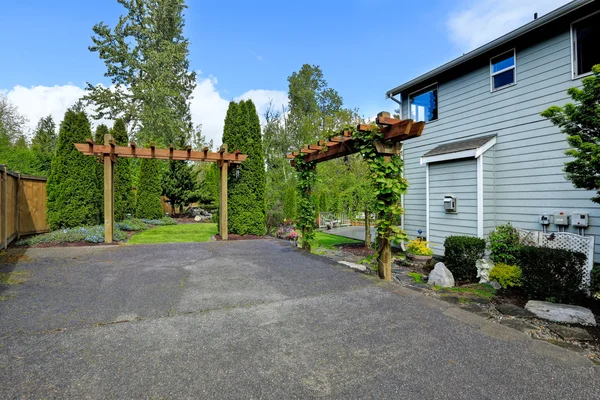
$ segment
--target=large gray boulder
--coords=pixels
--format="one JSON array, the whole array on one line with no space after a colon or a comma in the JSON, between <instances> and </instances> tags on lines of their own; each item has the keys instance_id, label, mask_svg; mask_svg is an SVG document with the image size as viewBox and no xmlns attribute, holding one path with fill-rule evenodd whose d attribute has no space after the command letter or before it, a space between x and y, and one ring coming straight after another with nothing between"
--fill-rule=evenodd
<instances>
[{"instance_id":1,"label":"large gray boulder","mask_svg":"<svg viewBox=\"0 0 600 400\"><path fill-rule=\"evenodd\" d=\"M430 274L427 283L431 285L435 285L443 287L455 287L455 281L452 274L450 270L448 270L442 262L437 262L433 270Z\"/></svg>"},{"instance_id":2,"label":"large gray boulder","mask_svg":"<svg viewBox=\"0 0 600 400\"><path fill-rule=\"evenodd\" d=\"M543 301L537 301L531 300L525 305L525 309L531 312L540 318L556 322L594 326L597 324L594 316L590 310L586 308L578 306L552 303Z\"/></svg>"}]
</instances>

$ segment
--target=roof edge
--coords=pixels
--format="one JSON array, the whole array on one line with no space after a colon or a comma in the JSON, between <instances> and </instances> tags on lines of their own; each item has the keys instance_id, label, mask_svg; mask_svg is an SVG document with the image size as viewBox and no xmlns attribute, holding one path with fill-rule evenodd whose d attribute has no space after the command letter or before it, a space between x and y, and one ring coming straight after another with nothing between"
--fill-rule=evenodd
<instances>
[{"instance_id":1,"label":"roof edge","mask_svg":"<svg viewBox=\"0 0 600 400\"><path fill-rule=\"evenodd\" d=\"M398 94L406 89L460 65L523 35L570 13L582 7L595 2L597 0L575 0L544 15L504 35L492 41L469 52L409 81L386 92L386 99Z\"/></svg>"}]
</instances>

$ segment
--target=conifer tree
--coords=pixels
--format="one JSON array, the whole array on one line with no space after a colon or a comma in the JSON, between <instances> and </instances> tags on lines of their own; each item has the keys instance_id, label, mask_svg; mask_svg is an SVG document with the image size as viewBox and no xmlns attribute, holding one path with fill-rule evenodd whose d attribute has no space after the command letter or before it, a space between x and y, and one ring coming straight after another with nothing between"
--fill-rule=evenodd
<instances>
[{"instance_id":1,"label":"conifer tree","mask_svg":"<svg viewBox=\"0 0 600 400\"><path fill-rule=\"evenodd\" d=\"M52 160L56 149L57 141L56 126L50 114L48 116L40 119L36 127L31 147L38 161L38 169L45 177L50 173Z\"/></svg>"},{"instance_id":2,"label":"conifer tree","mask_svg":"<svg viewBox=\"0 0 600 400\"><path fill-rule=\"evenodd\" d=\"M136 218L153 219L157 219L163 216L161 200L161 195L162 191L161 184L159 160L153 159L141 159L139 180L137 188L137 195L135 213Z\"/></svg>"},{"instance_id":3,"label":"conifer tree","mask_svg":"<svg viewBox=\"0 0 600 400\"><path fill-rule=\"evenodd\" d=\"M114 200L114 212L115 220L118 221L125 219L127 215L134 212L134 194L132 184L130 162L130 158L120 157L118 162L114 167L114 183L115 187ZM124 121L119 118L115 122L111 130L111 133L117 145L122 146L127 146L129 141L126 127Z\"/></svg>"},{"instance_id":4,"label":"conifer tree","mask_svg":"<svg viewBox=\"0 0 600 400\"><path fill-rule=\"evenodd\" d=\"M223 143L227 143L229 151L239 150L248 155L247 159L240 166L232 166L228 176L228 210L229 232L242 235L248 234L257 235L266 235L265 171L264 156L262 148L262 139L260 123L254 104L250 99L237 104L232 102L226 115L223 138Z\"/></svg>"},{"instance_id":5,"label":"conifer tree","mask_svg":"<svg viewBox=\"0 0 600 400\"><path fill-rule=\"evenodd\" d=\"M74 143L81 143L92 136L89 122L84 112L76 112L70 108L66 113L59 132L56 155L52 163L51 170L47 183L47 216L51 229L55 229L98 224L101 220L101 211L98 206L98 200L101 196L96 180L96 162L93 157L85 156L75 148Z\"/></svg>"}]
</instances>

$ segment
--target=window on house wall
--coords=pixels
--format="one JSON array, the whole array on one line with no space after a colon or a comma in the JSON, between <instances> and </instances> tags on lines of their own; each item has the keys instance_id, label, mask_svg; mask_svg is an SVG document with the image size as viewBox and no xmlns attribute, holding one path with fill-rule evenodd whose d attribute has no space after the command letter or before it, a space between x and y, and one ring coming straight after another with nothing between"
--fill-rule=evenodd
<instances>
[{"instance_id":1,"label":"window on house wall","mask_svg":"<svg viewBox=\"0 0 600 400\"><path fill-rule=\"evenodd\" d=\"M573 48L573 71L575 77L591 73L593 65L600 64L600 53L599 49L600 43L600 12L575 22L572 26Z\"/></svg>"},{"instance_id":2,"label":"window on house wall","mask_svg":"<svg viewBox=\"0 0 600 400\"><path fill-rule=\"evenodd\" d=\"M497 90L512 85L516 83L516 60L515 51L514 49L502 54L491 59L491 87L492 91Z\"/></svg>"},{"instance_id":3,"label":"window on house wall","mask_svg":"<svg viewBox=\"0 0 600 400\"><path fill-rule=\"evenodd\" d=\"M437 85L409 95L410 113L410 118L418 122L426 122L433 121L438 119L438 108Z\"/></svg>"}]
</instances>

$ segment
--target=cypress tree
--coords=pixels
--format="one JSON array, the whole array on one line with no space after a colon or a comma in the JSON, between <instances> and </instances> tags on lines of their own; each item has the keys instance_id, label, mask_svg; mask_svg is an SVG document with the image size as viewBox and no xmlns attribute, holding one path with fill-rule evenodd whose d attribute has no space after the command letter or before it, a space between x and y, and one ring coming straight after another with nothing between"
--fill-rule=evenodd
<instances>
[{"instance_id":1,"label":"cypress tree","mask_svg":"<svg viewBox=\"0 0 600 400\"><path fill-rule=\"evenodd\" d=\"M101 211L98 206L98 200L101 196L96 180L96 160L92 157L83 155L75 148L74 143L83 143L86 139L91 137L91 129L86 114L69 109L66 113L60 128L56 155L52 163L51 170L47 183L47 216L51 229L55 229L99 224L101 220Z\"/></svg>"},{"instance_id":2,"label":"cypress tree","mask_svg":"<svg viewBox=\"0 0 600 400\"><path fill-rule=\"evenodd\" d=\"M104 189L104 164L97 160L96 167L96 182L99 191L102 195L98 197L98 207L100 211L102 218L104 214L104 203L103 199ZM103 124L97 126L93 139L97 144L104 145L104 135L109 134L109 130L107 126Z\"/></svg>"},{"instance_id":3,"label":"cypress tree","mask_svg":"<svg viewBox=\"0 0 600 400\"><path fill-rule=\"evenodd\" d=\"M57 145L57 141L56 126L51 116L48 116L40 119L36 127L31 148L36 156L38 164L39 171L46 176L50 173L52 161Z\"/></svg>"},{"instance_id":4,"label":"cypress tree","mask_svg":"<svg viewBox=\"0 0 600 400\"><path fill-rule=\"evenodd\" d=\"M139 180L137 190L137 196L135 212L135 216L139 218L150 219L157 219L163 217L161 198L162 189L161 185L159 160L153 159L141 159Z\"/></svg>"},{"instance_id":5,"label":"cypress tree","mask_svg":"<svg viewBox=\"0 0 600 400\"><path fill-rule=\"evenodd\" d=\"M223 142L227 144L229 151L239 150L248 155L246 161L238 166L232 166L228 176L228 208L229 232L242 235L249 234L262 236L266 234L265 168L260 122L254 104L250 99L236 104L232 102L226 116L224 129Z\"/></svg>"},{"instance_id":6,"label":"cypress tree","mask_svg":"<svg viewBox=\"0 0 600 400\"><path fill-rule=\"evenodd\" d=\"M128 213L133 213L134 209L134 194L132 186L130 159L121 157L118 162L114 167L114 182L115 186L114 203L114 210L115 220L119 221L124 219ZM124 121L119 118L114 123L111 133L117 145L122 146L127 146L129 141L126 127Z\"/></svg>"}]
</instances>

